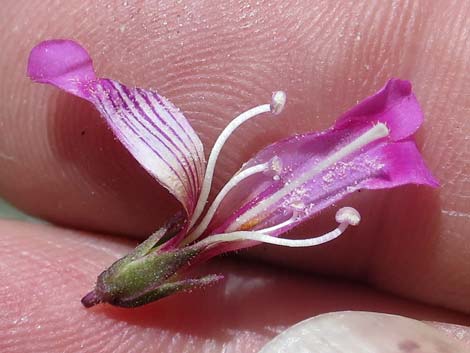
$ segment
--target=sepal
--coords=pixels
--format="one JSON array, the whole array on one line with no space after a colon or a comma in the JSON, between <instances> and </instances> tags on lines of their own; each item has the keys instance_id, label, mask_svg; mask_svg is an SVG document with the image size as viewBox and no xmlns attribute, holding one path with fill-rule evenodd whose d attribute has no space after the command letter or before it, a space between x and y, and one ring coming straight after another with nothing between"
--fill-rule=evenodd
<instances>
[{"instance_id":1,"label":"sepal","mask_svg":"<svg viewBox=\"0 0 470 353\"><path fill-rule=\"evenodd\" d=\"M153 290L149 291L144 294L134 298L117 299L113 302L109 303L116 306L131 308L144 305L163 298L179 292L189 292L195 289L205 287L214 283L222 279L224 276L212 274L197 278L191 278L173 282L164 283Z\"/></svg>"},{"instance_id":2,"label":"sepal","mask_svg":"<svg viewBox=\"0 0 470 353\"><path fill-rule=\"evenodd\" d=\"M188 246L181 248L175 248L168 250L162 250L167 241L171 239L180 232L184 225L180 216L175 218L138 246L130 253L117 261L99 275L97 281L95 289L82 298L82 304L86 307L90 307L100 303L108 303L116 306L129 307L134 307L146 304L174 293L208 285L220 279L220 276L214 275L193 279L181 278L181 271L188 267L190 263L205 247L197 245Z\"/></svg>"}]
</instances>

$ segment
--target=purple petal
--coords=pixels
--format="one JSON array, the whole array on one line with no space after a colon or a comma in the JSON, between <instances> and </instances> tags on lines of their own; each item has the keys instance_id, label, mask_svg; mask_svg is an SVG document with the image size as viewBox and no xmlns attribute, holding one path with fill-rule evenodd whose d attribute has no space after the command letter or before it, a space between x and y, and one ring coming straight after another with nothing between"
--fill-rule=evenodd
<instances>
[{"instance_id":1,"label":"purple petal","mask_svg":"<svg viewBox=\"0 0 470 353\"><path fill-rule=\"evenodd\" d=\"M355 124L367 124L373 122L384 122L391 130L390 138L393 140L401 140L415 133L423 121L423 114L414 94L412 92L411 82L397 79L392 79L379 91L374 95L366 99L340 117L335 124L335 129L343 129Z\"/></svg>"},{"instance_id":2,"label":"purple petal","mask_svg":"<svg viewBox=\"0 0 470 353\"><path fill-rule=\"evenodd\" d=\"M115 134L142 166L173 194L184 206L189 214L191 214L198 196L203 176L205 163L202 144L196 134L183 115L175 106L166 99L156 93L137 88L130 88L110 79L100 79L94 88L91 97L97 108L105 118Z\"/></svg>"},{"instance_id":3,"label":"purple petal","mask_svg":"<svg viewBox=\"0 0 470 353\"><path fill-rule=\"evenodd\" d=\"M390 144L385 144L380 148L371 151L368 154L371 159L375 157L383 162L383 174L388 178L374 178L369 180L365 180L362 187L369 189L376 189L389 188L412 183L426 185L433 187L438 187L439 183L434 177L426 166L414 141L410 140L402 141Z\"/></svg>"},{"instance_id":4,"label":"purple petal","mask_svg":"<svg viewBox=\"0 0 470 353\"><path fill-rule=\"evenodd\" d=\"M30 78L35 82L52 84L64 90L69 93L88 99L88 91L87 84L96 79L92 61L85 49L75 42L68 40L50 40L42 42L32 49L29 57L27 73Z\"/></svg>"},{"instance_id":5,"label":"purple petal","mask_svg":"<svg viewBox=\"0 0 470 353\"><path fill-rule=\"evenodd\" d=\"M101 113L115 134L139 163L182 203L187 213L191 215L198 197L204 173L205 160L201 141L184 116L171 102L156 93L138 88L130 88L110 79L100 79L95 77L91 59L86 51L76 42L65 40L54 40L41 43L31 51L27 74L36 82L52 84L68 92L91 101Z\"/></svg>"},{"instance_id":6,"label":"purple petal","mask_svg":"<svg viewBox=\"0 0 470 353\"><path fill-rule=\"evenodd\" d=\"M282 166L280 173L273 178L272 173L258 174L232 191L233 194L224 201L219 212L209 228L211 234L237 230L259 230L293 219L288 225L270 233L273 235L279 235L358 189L384 189L412 183L435 187L439 184L430 173L410 136L422 122L423 118L416 99L408 89L410 85L404 81L395 80L388 83L386 87L376 95L367 99L342 117L332 128L320 133L312 133L296 136L276 143L262 150L241 169L245 169L271 160L276 157ZM377 140L365 146L325 169L274 203L269 203L269 198L313 169L323 160L346 146L380 122L385 122L390 130L389 136ZM221 244L220 249L228 246Z\"/></svg>"}]
</instances>

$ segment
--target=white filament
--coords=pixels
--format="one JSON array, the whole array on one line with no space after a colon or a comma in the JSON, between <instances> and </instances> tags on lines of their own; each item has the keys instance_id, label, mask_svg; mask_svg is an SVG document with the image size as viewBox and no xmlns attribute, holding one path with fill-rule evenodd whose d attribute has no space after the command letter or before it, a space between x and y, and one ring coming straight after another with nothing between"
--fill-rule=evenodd
<instances>
[{"instance_id":1,"label":"white filament","mask_svg":"<svg viewBox=\"0 0 470 353\"><path fill-rule=\"evenodd\" d=\"M217 159L223 146L231 134L241 125L252 118L263 113L271 112L275 114L280 113L285 104L286 97L284 92L279 91L273 94L271 103L258 106L251 109L241 114L231 121L218 137L213 147L208 160L204 179L200 195L198 200L192 217L189 224L189 229L194 225L201 215L205 207L210 191Z\"/></svg>"},{"instance_id":2,"label":"white filament","mask_svg":"<svg viewBox=\"0 0 470 353\"><path fill-rule=\"evenodd\" d=\"M384 123L378 123L370 129L347 145L337 151L321 161L312 168L272 195L264 200L241 216L227 230L232 231L236 229L253 218L264 210L273 205L312 178L337 162L349 155L357 151L366 145L372 142L389 135L389 130Z\"/></svg>"},{"instance_id":3,"label":"white filament","mask_svg":"<svg viewBox=\"0 0 470 353\"><path fill-rule=\"evenodd\" d=\"M349 207L346 207L339 210L336 215L336 219L341 219L342 221L337 228L321 236L307 239L291 239L279 238L265 234L265 233L268 228L260 231L239 231L228 233L212 235L198 243L201 245L209 245L222 242L241 241L248 240L261 242L276 245L291 247L309 247L319 245L335 239L341 235L347 229L349 225L357 225L360 220L359 212L353 208Z\"/></svg>"},{"instance_id":4,"label":"white filament","mask_svg":"<svg viewBox=\"0 0 470 353\"><path fill-rule=\"evenodd\" d=\"M290 225L295 222L298 217L298 213L296 210L291 217L285 221L273 226L265 228L258 230L256 230L256 232L265 234L268 233L275 231L276 231Z\"/></svg>"},{"instance_id":5,"label":"white filament","mask_svg":"<svg viewBox=\"0 0 470 353\"><path fill-rule=\"evenodd\" d=\"M246 169L237 174L229 180L218 194L208 210L204 217L195 229L187 236L182 244L183 245L189 244L198 238L204 231L209 224L217 210L220 204L230 191L237 185L244 180L248 178L253 175L270 170L269 162L263 164L257 165Z\"/></svg>"}]
</instances>

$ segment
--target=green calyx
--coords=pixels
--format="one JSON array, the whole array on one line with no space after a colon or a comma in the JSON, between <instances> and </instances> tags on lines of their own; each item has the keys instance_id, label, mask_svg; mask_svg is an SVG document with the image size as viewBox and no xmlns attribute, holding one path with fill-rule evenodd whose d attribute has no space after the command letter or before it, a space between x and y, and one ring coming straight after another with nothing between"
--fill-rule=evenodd
<instances>
[{"instance_id":1,"label":"green calyx","mask_svg":"<svg viewBox=\"0 0 470 353\"><path fill-rule=\"evenodd\" d=\"M134 307L146 304L177 292L190 290L196 287L204 286L218 280L220 276L212 275L196 279L181 279L178 272L186 267L204 248L194 245L168 250L162 250L162 246L176 235L181 229L181 222L172 222L162 228L138 246L130 253L117 261L99 275L95 289L83 298L82 302L85 307L90 307L99 303L106 302L113 305L125 307Z\"/></svg>"}]
</instances>

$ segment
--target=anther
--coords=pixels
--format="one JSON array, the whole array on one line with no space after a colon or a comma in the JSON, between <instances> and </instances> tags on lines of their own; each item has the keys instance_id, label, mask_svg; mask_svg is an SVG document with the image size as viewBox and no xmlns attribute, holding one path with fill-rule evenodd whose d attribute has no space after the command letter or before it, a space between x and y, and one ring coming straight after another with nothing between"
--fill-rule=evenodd
<instances>
[{"instance_id":1,"label":"anther","mask_svg":"<svg viewBox=\"0 0 470 353\"><path fill-rule=\"evenodd\" d=\"M277 156L272 157L267 163L268 167L264 173L266 175L271 177L276 181L280 180L280 174L282 170L282 163L281 159Z\"/></svg>"},{"instance_id":2,"label":"anther","mask_svg":"<svg viewBox=\"0 0 470 353\"><path fill-rule=\"evenodd\" d=\"M355 209L351 207L343 207L337 211L335 218L338 223L346 223L350 225L355 226L359 224L361 220L361 218L359 212Z\"/></svg>"},{"instance_id":3,"label":"anther","mask_svg":"<svg viewBox=\"0 0 470 353\"><path fill-rule=\"evenodd\" d=\"M278 156L274 156L269 162L270 167L276 174L280 174L282 170L283 164L282 166L282 161Z\"/></svg>"},{"instance_id":4,"label":"anther","mask_svg":"<svg viewBox=\"0 0 470 353\"><path fill-rule=\"evenodd\" d=\"M270 107L271 112L276 115L280 114L284 108L286 101L286 93L283 91L277 91L273 93L271 102Z\"/></svg>"},{"instance_id":5,"label":"anther","mask_svg":"<svg viewBox=\"0 0 470 353\"><path fill-rule=\"evenodd\" d=\"M292 202L290 205L294 212L298 214L302 212L304 212L306 206L305 206L304 202L298 201L296 202Z\"/></svg>"}]
</instances>

